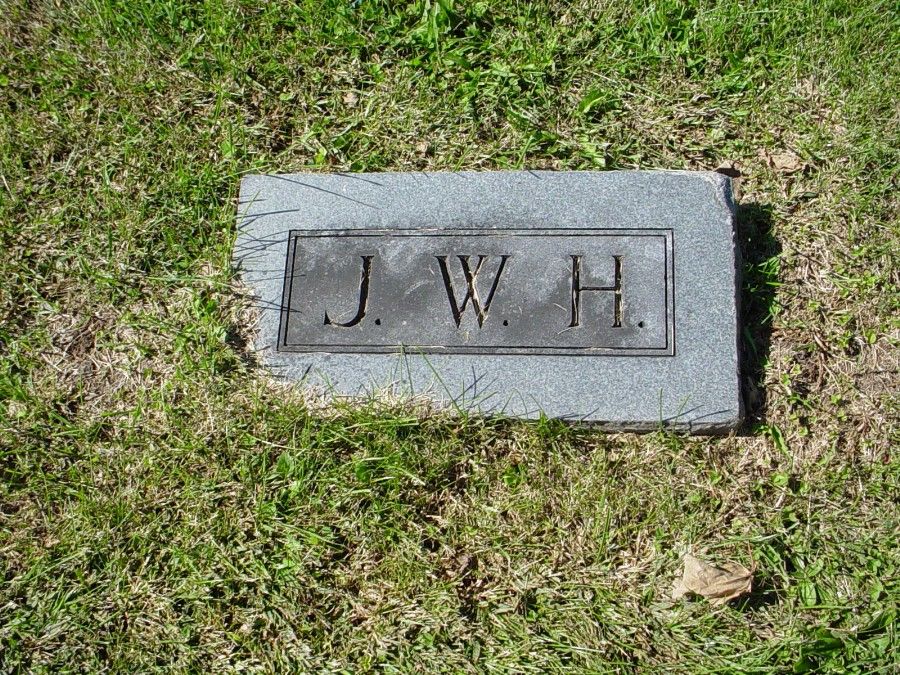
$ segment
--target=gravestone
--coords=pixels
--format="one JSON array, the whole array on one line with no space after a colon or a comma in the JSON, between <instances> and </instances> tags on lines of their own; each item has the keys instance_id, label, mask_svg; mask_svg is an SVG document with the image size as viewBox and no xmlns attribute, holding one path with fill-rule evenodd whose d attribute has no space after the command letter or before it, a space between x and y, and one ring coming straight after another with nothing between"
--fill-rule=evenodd
<instances>
[{"instance_id":1,"label":"gravestone","mask_svg":"<svg viewBox=\"0 0 900 675\"><path fill-rule=\"evenodd\" d=\"M531 417L539 415L600 422L617 429L646 430L665 425L705 434L735 429L742 417L738 367L738 290L734 212L729 179L717 173L652 171L618 172L525 172L248 175L242 180L234 264L255 298L261 316L255 339L256 352L275 375L341 395L362 396L388 389L407 395L426 395L440 403L479 412Z\"/></svg>"}]
</instances>

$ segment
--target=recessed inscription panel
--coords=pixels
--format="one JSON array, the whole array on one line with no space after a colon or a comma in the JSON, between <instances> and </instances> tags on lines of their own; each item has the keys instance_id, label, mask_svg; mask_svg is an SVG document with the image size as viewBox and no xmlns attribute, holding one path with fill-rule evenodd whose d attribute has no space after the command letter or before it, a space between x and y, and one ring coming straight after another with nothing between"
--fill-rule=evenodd
<instances>
[{"instance_id":1,"label":"recessed inscription panel","mask_svg":"<svg viewBox=\"0 0 900 675\"><path fill-rule=\"evenodd\" d=\"M296 352L518 354L674 356L673 232L667 229L617 230L479 230L293 230L289 237L278 351Z\"/></svg>"}]
</instances>

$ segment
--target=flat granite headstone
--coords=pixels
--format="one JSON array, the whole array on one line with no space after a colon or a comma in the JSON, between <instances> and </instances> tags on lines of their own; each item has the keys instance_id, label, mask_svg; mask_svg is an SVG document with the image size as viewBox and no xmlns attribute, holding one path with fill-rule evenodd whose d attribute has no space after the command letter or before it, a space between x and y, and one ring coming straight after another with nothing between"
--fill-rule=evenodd
<instances>
[{"instance_id":1,"label":"flat granite headstone","mask_svg":"<svg viewBox=\"0 0 900 675\"><path fill-rule=\"evenodd\" d=\"M421 395L468 410L528 417L540 415L601 422L618 429L647 430L666 425L704 434L734 429L742 419L738 358L738 290L734 212L729 179L717 173L665 171L601 172L523 172L250 175L241 183L235 265L259 302L260 320L255 342L258 353L276 376L317 385L336 395L365 395L391 388L395 393Z\"/></svg>"}]
</instances>

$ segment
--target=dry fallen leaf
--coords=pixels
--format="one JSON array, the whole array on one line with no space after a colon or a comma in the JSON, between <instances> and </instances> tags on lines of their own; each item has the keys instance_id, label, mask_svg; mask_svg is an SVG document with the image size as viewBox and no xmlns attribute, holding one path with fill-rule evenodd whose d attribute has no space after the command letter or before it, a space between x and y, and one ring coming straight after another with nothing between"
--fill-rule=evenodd
<instances>
[{"instance_id":1,"label":"dry fallen leaf","mask_svg":"<svg viewBox=\"0 0 900 675\"><path fill-rule=\"evenodd\" d=\"M771 160L773 167L777 170L790 173L802 170L804 166L804 164L798 156L790 152L786 152L772 156Z\"/></svg>"},{"instance_id":2,"label":"dry fallen leaf","mask_svg":"<svg viewBox=\"0 0 900 675\"><path fill-rule=\"evenodd\" d=\"M775 154L771 154L766 148L759 151L759 156L764 159L769 167L786 174L792 174L803 170L806 165L800 157L790 150Z\"/></svg>"},{"instance_id":3,"label":"dry fallen leaf","mask_svg":"<svg viewBox=\"0 0 900 675\"><path fill-rule=\"evenodd\" d=\"M688 593L694 593L705 597L714 605L721 605L739 596L750 592L752 584L752 572L738 563L730 562L726 563L721 567L711 565L687 553L684 558L684 571L681 579L676 580L672 592L672 600L678 600Z\"/></svg>"}]
</instances>

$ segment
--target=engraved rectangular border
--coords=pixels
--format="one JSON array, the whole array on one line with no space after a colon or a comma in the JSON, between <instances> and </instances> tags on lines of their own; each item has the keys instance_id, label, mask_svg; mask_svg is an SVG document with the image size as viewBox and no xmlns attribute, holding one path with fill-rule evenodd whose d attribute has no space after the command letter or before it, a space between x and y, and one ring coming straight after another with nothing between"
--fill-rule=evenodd
<instances>
[{"instance_id":1,"label":"engraved rectangular border","mask_svg":"<svg viewBox=\"0 0 900 675\"><path fill-rule=\"evenodd\" d=\"M536 229L530 228L455 229L330 228L328 229L290 229L287 245L284 283L276 351L291 353L426 354L576 356L644 356L675 357L674 232L672 228L621 229L597 228ZM308 345L287 343L287 331L294 277L293 270L297 241L302 238L327 237L390 237L409 236L432 237L463 236L496 236L501 234L506 236L563 237L577 236L590 237L664 237L664 278L666 293L666 345L660 348L518 346L478 346L396 345L326 344Z\"/></svg>"}]
</instances>

